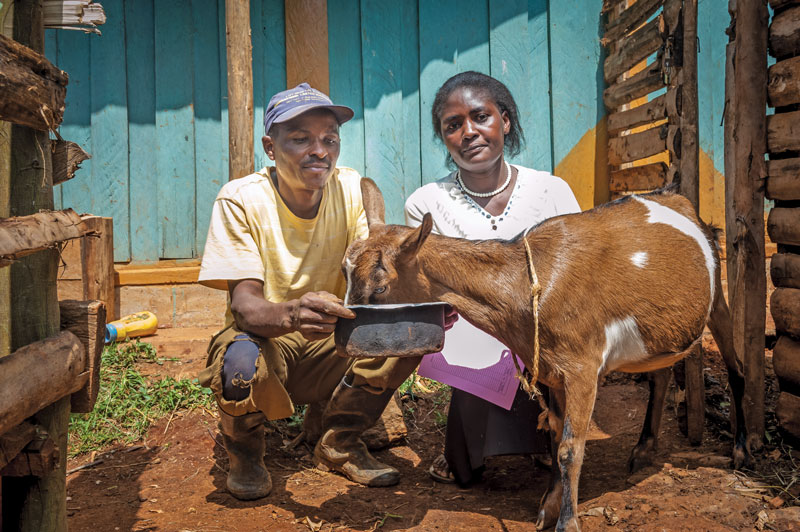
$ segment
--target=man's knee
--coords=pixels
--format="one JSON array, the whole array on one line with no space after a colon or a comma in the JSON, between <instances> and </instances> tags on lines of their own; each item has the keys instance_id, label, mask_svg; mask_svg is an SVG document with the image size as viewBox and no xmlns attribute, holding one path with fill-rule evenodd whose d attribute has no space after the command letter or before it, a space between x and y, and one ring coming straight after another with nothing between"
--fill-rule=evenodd
<instances>
[{"instance_id":1,"label":"man's knee","mask_svg":"<svg viewBox=\"0 0 800 532\"><path fill-rule=\"evenodd\" d=\"M223 384L223 398L230 401L240 401L246 399L250 394L252 381L256 371L256 363L260 353L259 345L245 333L236 336L225 352L223 360L222 376Z\"/></svg>"}]
</instances>

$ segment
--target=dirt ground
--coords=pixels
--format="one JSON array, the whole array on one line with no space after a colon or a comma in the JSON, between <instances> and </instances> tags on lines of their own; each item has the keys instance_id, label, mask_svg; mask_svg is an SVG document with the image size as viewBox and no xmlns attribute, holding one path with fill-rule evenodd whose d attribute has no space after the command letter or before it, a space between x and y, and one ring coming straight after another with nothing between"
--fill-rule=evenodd
<instances>
[{"instance_id":1,"label":"dirt ground","mask_svg":"<svg viewBox=\"0 0 800 532\"><path fill-rule=\"evenodd\" d=\"M269 428L267 465L273 475L273 493L261 501L241 502L231 497L224 489L227 456L216 440L216 420L211 412L193 411L157 421L143 442L126 448L113 448L69 461L68 470L93 461L103 461L68 475L68 502L69 528L74 532L136 531L374 531L493 531L516 532L533 531L539 500L547 485L549 473L524 456L490 458L482 482L467 489L432 482L426 471L443 446L442 416L447 398L434 393L403 397L404 415L410 431L405 444L378 452L376 456L399 469L403 476L399 485L387 488L364 488L338 475L317 470L311 462L308 447L287 451L280 449L298 431L281 422ZM728 431L724 371L712 341L707 343L706 372L708 413L704 440L700 446L691 447L679 428L680 392L670 393L662 429L660 449L654 465L629 477L625 464L643 423L647 397L647 381L613 375L600 390L594 418L599 428L612 436L588 442L580 487L581 524L584 531L665 531L800 530L800 481L798 467L800 452L783 443L770 415L767 420L770 439L751 470L736 473L730 469L731 438ZM774 399L776 386L768 353L768 409ZM199 361L184 360L172 373L185 373Z\"/></svg>"}]
</instances>

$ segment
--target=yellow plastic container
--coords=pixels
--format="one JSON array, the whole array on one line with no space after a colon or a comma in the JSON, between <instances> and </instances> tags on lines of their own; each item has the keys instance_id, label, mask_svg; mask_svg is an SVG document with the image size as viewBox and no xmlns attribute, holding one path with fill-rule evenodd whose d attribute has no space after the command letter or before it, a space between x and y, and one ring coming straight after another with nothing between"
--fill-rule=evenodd
<instances>
[{"instance_id":1,"label":"yellow plastic container","mask_svg":"<svg viewBox=\"0 0 800 532\"><path fill-rule=\"evenodd\" d=\"M106 344L127 339L127 338L150 335L156 332L158 323L157 318L152 312L147 311L143 311L138 313L129 315L115 321L111 322L106 325L105 340Z\"/></svg>"}]
</instances>

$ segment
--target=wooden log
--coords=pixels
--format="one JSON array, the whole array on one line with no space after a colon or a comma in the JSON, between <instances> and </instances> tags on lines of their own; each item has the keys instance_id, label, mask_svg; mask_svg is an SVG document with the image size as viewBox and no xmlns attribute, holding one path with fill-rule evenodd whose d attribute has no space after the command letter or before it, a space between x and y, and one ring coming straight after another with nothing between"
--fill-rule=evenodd
<instances>
[{"instance_id":1,"label":"wooden log","mask_svg":"<svg viewBox=\"0 0 800 532\"><path fill-rule=\"evenodd\" d=\"M783 159L771 160L767 162L767 167L766 194L767 198L775 200L800 200L800 158Z\"/></svg>"},{"instance_id":2,"label":"wooden log","mask_svg":"<svg viewBox=\"0 0 800 532\"><path fill-rule=\"evenodd\" d=\"M56 443L45 430L39 429L30 443L8 464L0 472L0 476L7 477L43 477L52 472L58 466L60 458L59 448Z\"/></svg>"},{"instance_id":3,"label":"wooden log","mask_svg":"<svg viewBox=\"0 0 800 532\"><path fill-rule=\"evenodd\" d=\"M776 416L781 427L783 429L796 438L800 438L800 397L787 392L781 392L776 403L775 412Z\"/></svg>"},{"instance_id":4,"label":"wooden log","mask_svg":"<svg viewBox=\"0 0 800 532\"><path fill-rule=\"evenodd\" d=\"M768 102L771 107L780 107L800 103L800 56L796 56L776 63L769 68L768 73Z\"/></svg>"},{"instance_id":5,"label":"wooden log","mask_svg":"<svg viewBox=\"0 0 800 532\"><path fill-rule=\"evenodd\" d=\"M53 185L59 184L72 178L79 167L80 163L92 157L79 146L79 145L73 142L61 140L51 140L52 146L53 178Z\"/></svg>"},{"instance_id":6,"label":"wooden log","mask_svg":"<svg viewBox=\"0 0 800 532\"><path fill-rule=\"evenodd\" d=\"M608 109L614 109L661 88L665 86L662 71L662 59L660 53L657 60L650 65L646 66L643 70L627 79L610 86L603 91L603 99L605 104Z\"/></svg>"},{"instance_id":7,"label":"wooden log","mask_svg":"<svg viewBox=\"0 0 800 532\"><path fill-rule=\"evenodd\" d=\"M21 452L36 435L36 426L28 422L24 422L12 428L8 431L0 436L0 469L4 468L11 461Z\"/></svg>"},{"instance_id":8,"label":"wooden log","mask_svg":"<svg viewBox=\"0 0 800 532\"><path fill-rule=\"evenodd\" d=\"M0 101L0 119L42 131L55 130L62 121L65 105L66 87L68 80L67 74L53 65L41 54L7 37L0 35L0 94L4 94Z\"/></svg>"},{"instance_id":9,"label":"wooden log","mask_svg":"<svg viewBox=\"0 0 800 532\"><path fill-rule=\"evenodd\" d=\"M609 135L613 136L630 129L667 118L667 116L673 116L677 117L680 113L680 87L669 89L667 93L661 95L646 103L628 110L612 113L607 117L607 130Z\"/></svg>"},{"instance_id":10,"label":"wooden log","mask_svg":"<svg viewBox=\"0 0 800 532\"><path fill-rule=\"evenodd\" d=\"M691 201L699 213L699 174L698 113L697 58L698 54L697 45L697 0L683 0L683 54L681 82L681 89L684 99L680 121L679 137L674 140L681 146L676 152L680 162L680 192ZM694 408L704 409L704 405L694 405Z\"/></svg>"},{"instance_id":11,"label":"wooden log","mask_svg":"<svg viewBox=\"0 0 800 532\"><path fill-rule=\"evenodd\" d=\"M745 382L744 397L744 422L748 433L746 445L752 450L761 449L765 428L764 399L764 364L766 305L764 206L763 180L766 174L765 161L765 126L767 54L766 48L768 16L766 4L762 2L730 0L729 7L732 22L731 41L726 49L725 159L726 250L729 302L733 326L733 345L739 359L743 361Z\"/></svg>"},{"instance_id":12,"label":"wooden log","mask_svg":"<svg viewBox=\"0 0 800 532\"><path fill-rule=\"evenodd\" d=\"M3 433L49 405L83 387L88 379L88 374L85 370L85 354L83 345L75 335L68 331L63 331L53 337L33 343L19 349L10 355L0 359L0 373L5 380L0 390L0 433Z\"/></svg>"},{"instance_id":13,"label":"wooden log","mask_svg":"<svg viewBox=\"0 0 800 532\"><path fill-rule=\"evenodd\" d=\"M627 71L659 49L664 43L664 32L665 28L663 17L659 15L633 34L627 37L617 45L617 51L604 60L604 77L607 83L612 83L618 76Z\"/></svg>"},{"instance_id":14,"label":"wooden log","mask_svg":"<svg viewBox=\"0 0 800 532\"><path fill-rule=\"evenodd\" d=\"M796 151L800 150L800 111L779 113L766 117L767 127L767 145L769 153L780 153L788 151Z\"/></svg>"},{"instance_id":15,"label":"wooden log","mask_svg":"<svg viewBox=\"0 0 800 532\"><path fill-rule=\"evenodd\" d=\"M642 25L657 9L663 5L664 0L640 0L627 8L616 18L607 24L603 38L601 40L602 46L607 46L612 42L617 40Z\"/></svg>"},{"instance_id":16,"label":"wooden log","mask_svg":"<svg viewBox=\"0 0 800 532\"><path fill-rule=\"evenodd\" d=\"M117 305L115 292L113 250L113 219L109 217L85 216L83 222L90 233L84 238L81 249L82 259L81 263L82 267L83 295L86 300L101 300L105 304L107 321L113 321L117 316Z\"/></svg>"},{"instance_id":17,"label":"wooden log","mask_svg":"<svg viewBox=\"0 0 800 532\"><path fill-rule=\"evenodd\" d=\"M769 42L770 54L775 57L781 59L792 56L800 55L800 5L789 7L775 15L769 28Z\"/></svg>"},{"instance_id":18,"label":"wooden log","mask_svg":"<svg viewBox=\"0 0 800 532\"><path fill-rule=\"evenodd\" d=\"M229 180L249 175L253 172L254 158L253 94L252 49L249 0L225 0L228 108L229 132Z\"/></svg>"},{"instance_id":19,"label":"wooden log","mask_svg":"<svg viewBox=\"0 0 800 532\"><path fill-rule=\"evenodd\" d=\"M769 214L767 224L767 233L772 241L779 244L796 245L800 245L800 208L782 207L774 207Z\"/></svg>"},{"instance_id":20,"label":"wooden log","mask_svg":"<svg viewBox=\"0 0 800 532\"><path fill-rule=\"evenodd\" d=\"M777 253L772 256L770 263L770 273L773 284L777 287L784 287L800 289L800 255L789 253Z\"/></svg>"},{"instance_id":21,"label":"wooden log","mask_svg":"<svg viewBox=\"0 0 800 532\"><path fill-rule=\"evenodd\" d=\"M89 301L63 300L59 301L61 328L68 330L77 336L83 345L86 356L86 365L85 370L88 374L88 379L85 386L71 395L71 411L77 413L87 413L92 411L99 391L101 358L103 349L106 319L105 303L94 300Z\"/></svg>"},{"instance_id":22,"label":"wooden log","mask_svg":"<svg viewBox=\"0 0 800 532\"><path fill-rule=\"evenodd\" d=\"M53 248L59 243L69 240L82 237L87 231L79 215L71 209L59 211L42 212L30 215L0 219L0 266L7 265L22 257L44 249Z\"/></svg>"},{"instance_id":23,"label":"wooden log","mask_svg":"<svg viewBox=\"0 0 800 532\"><path fill-rule=\"evenodd\" d=\"M667 166L661 162L634 167L611 172L609 183L609 190L612 192L625 192L650 190L664 186L666 183L666 178Z\"/></svg>"},{"instance_id":24,"label":"wooden log","mask_svg":"<svg viewBox=\"0 0 800 532\"><path fill-rule=\"evenodd\" d=\"M670 154L670 161L677 165L679 169L681 168L682 156L682 133L679 126L669 126L667 132L666 147ZM683 187L681 187L681 193L683 193Z\"/></svg>"},{"instance_id":25,"label":"wooden log","mask_svg":"<svg viewBox=\"0 0 800 532\"><path fill-rule=\"evenodd\" d=\"M790 288L776 288L770 299L770 307L776 326L776 330L780 333L789 334L800 338L800 289Z\"/></svg>"},{"instance_id":26,"label":"wooden log","mask_svg":"<svg viewBox=\"0 0 800 532\"><path fill-rule=\"evenodd\" d=\"M609 146L608 161L610 165L618 166L624 163L642 159L667 150L667 137L671 126L663 125L642 132L618 137L613 137L609 139Z\"/></svg>"},{"instance_id":27,"label":"wooden log","mask_svg":"<svg viewBox=\"0 0 800 532\"><path fill-rule=\"evenodd\" d=\"M779 10L785 7L792 5L796 5L800 4L800 0L769 0L769 4L771 8L775 11Z\"/></svg>"},{"instance_id":28,"label":"wooden log","mask_svg":"<svg viewBox=\"0 0 800 532\"><path fill-rule=\"evenodd\" d=\"M785 335L779 337L773 351L773 367L776 375L779 379L779 383L782 391L791 391L796 394L800 392L800 342Z\"/></svg>"}]
</instances>

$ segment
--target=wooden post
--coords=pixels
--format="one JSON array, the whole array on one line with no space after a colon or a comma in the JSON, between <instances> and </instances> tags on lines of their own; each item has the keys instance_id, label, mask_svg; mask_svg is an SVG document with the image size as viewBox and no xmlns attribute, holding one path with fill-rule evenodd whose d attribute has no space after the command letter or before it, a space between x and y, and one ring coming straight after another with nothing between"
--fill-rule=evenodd
<instances>
[{"instance_id":1,"label":"wooden post","mask_svg":"<svg viewBox=\"0 0 800 532\"><path fill-rule=\"evenodd\" d=\"M9 211L11 164L11 123L0 120L0 218L10 216ZM11 351L11 334L10 311L11 304L10 293L10 268L0 268L0 357L8 355ZM4 30L4 23L10 12L11 2L4 2L0 10L0 34Z\"/></svg>"},{"instance_id":2,"label":"wooden post","mask_svg":"<svg viewBox=\"0 0 800 532\"><path fill-rule=\"evenodd\" d=\"M727 51L726 78L725 151L726 209L726 241L729 302L733 321L734 345L737 355L743 362L745 375L744 420L736 420L746 424L748 435L747 445L752 451L761 448L765 429L764 406L764 366L766 298L764 216L764 193L766 137L767 37L768 12L764 0L728 0L733 29Z\"/></svg>"},{"instance_id":3,"label":"wooden post","mask_svg":"<svg viewBox=\"0 0 800 532\"><path fill-rule=\"evenodd\" d=\"M114 276L113 245L113 218L92 216L83 218L84 223L89 231L93 232L86 235L82 241L81 250L82 258L81 262L82 266L83 296L85 300L98 300L105 303L107 320L112 321L117 318Z\"/></svg>"},{"instance_id":4,"label":"wooden post","mask_svg":"<svg viewBox=\"0 0 800 532\"><path fill-rule=\"evenodd\" d=\"M23 258L11 265L11 347L13 351L25 345L57 334L60 326L56 284L58 257L56 250L46 250ZM13 515L18 522L3 523L11 530L27 531L66 531L66 461L62 460L55 470L41 478L3 478L3 516ZM32 214L42 209L53 209L52 169L49 134L14 125L12 129L10 214L16 216ZM44 53L44 35L41 0L16 0L14 4L14 39L40 53ZM68 395L36 414L35 418L58 444L60 455L65 458L70 404Z\"/></svg>"},{"instance_id":5,"label":"wooden post","mask_svg":"<svg viewBox=\"0 0 800 532\"><path fill-rule=\"evenodd\" d=\"M226 0L226 38L229 135L229 180L248 175L253 172L254 162L254 147L252 48L249 9L249 0Z\"/></svg>"}]
</instances>

